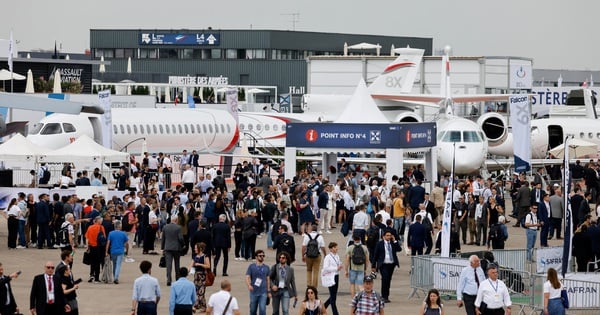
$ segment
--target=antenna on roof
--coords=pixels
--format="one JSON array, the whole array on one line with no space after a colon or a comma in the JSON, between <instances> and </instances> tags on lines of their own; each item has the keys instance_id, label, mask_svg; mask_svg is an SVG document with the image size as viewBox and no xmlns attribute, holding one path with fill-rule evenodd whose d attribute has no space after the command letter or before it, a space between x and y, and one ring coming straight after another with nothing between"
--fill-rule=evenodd
<instances>
[{"instance_id":1,"label":"antenna on roof","mask_svg":"<svg viewBox=\"0 0 600 315\"><path fill-rule=\"evenodd\" d=\"M287 13L281 14L279 15L291 16L292 20L291 19L292 25L292 30L295 31L296 27L296 23L300 22L299 18L300 14L301 13L295 12L297 13Z\"/></svg>"}]
</instances>

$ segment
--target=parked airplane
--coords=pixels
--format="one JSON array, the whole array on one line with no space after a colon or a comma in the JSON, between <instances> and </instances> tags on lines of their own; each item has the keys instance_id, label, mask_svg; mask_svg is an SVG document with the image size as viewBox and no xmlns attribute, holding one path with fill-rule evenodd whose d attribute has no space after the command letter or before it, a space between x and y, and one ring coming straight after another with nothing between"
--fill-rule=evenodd
<instances>
[{"instance_id":1,"label":"parked airplane","mask_svg":"<svg viewBox=\"0 0 600 315\"><path fill-rule=\"evenodd\" d=\"M438 131L437 151L438 163L443 171L450 171L453 163L453 153L456 147L454 170L456 174L467 174L476 173L485 163L488 150L488 143L483 131L476 122L453 115L453 104L460 102L470 102L508 100L509 95L501 94L466 95L455 96L451 94L450 76L449 49L442 58L441 95L425 94L401 94L397 95L377 94L371 95L376 99L380 99L393 101L416 102L422 103L427 102L439 104L442 111L436 121Z\"/></svg>"},{"instance_id":2,"label":"parked airplane","mask_svg":"<svg viewBox=\"0 0 600 315\"><path fill-rule=\"evenodd\" d=\"M595 99L592 95L592 91L588 89L584 89L575 91L583 94L583 98L586 113L585 118L581 117L551 117L531 120L531 137L532 159L543 159L548 157L548 151L562 144L567 136L583 140L600 145L600 126L595 109ZM508 124L504 117L495 113L490 113L483 116L478 120L478 124L482 127L490 143L489 153L494 155L513 156L513 136L508 127Z\"/></svg>"}]
</instances>

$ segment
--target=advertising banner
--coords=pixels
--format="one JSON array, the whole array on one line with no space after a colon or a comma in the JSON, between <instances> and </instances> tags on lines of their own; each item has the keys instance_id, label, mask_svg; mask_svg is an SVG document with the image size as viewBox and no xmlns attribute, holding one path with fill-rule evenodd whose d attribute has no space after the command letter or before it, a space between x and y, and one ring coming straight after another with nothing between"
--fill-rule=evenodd
<instances>
[{"instance_id":1,"label":"advertising banner","mask_svg":"<svg viewBox=\"0 0 600 315\"><path fill-rule=\"evenodd\" d=\"M531 168L531 139L530 132L531 128L530 117L530 108L527 95L511 95L509 99L510 109L510 118L512 125L512 130L514 142L514 149L515 171L517 173L529 171Z\"/></svg>"},{"instance_id":2,"label":"advertising banner","mask_svg":"<svg viewBox=\"0 0 600 315\"><path fill-rule=\"evenodd\" d=\"M549 268L554 268L557 272L561 273L562 267L563 247L561 246L559 247L542 247L537 249L536 252L537 259L536 264L536 273L546 273Z\"/></svg>"}]
</instances>

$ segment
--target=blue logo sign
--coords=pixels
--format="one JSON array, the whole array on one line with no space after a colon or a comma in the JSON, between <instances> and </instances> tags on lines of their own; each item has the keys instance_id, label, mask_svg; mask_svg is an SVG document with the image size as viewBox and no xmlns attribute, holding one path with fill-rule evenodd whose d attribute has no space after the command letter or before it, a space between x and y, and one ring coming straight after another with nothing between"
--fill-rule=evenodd
<instances>
[{"instance_id":1,"label":"blue logo sign","mask_svg":"<svg viewBox=\"0 0 600 315\"><path fill-rule=\"evenodd\" d=\"M216 33L146 33L140 33L140 45L176 45L199 46L216 46L220 45L220 34Z\"/></svg>"}]
</instances>

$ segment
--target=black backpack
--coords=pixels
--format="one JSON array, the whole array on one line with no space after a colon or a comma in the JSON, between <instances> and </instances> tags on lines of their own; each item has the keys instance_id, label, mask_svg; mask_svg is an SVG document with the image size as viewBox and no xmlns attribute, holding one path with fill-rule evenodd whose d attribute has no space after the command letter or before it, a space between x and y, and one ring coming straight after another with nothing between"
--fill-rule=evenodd
<instances>
[{"instance_id":1,"label":"black backpack","mask_svg":"<svg viewBox=\"0 0 600 315\"><path fill-rule=\"evenodd\" d=\"M351 256L352 264L356 266L365 264L366 260L366 256L365 251L362 245L357 245L355 244L352 251Z\"/></svg>"},{"instance_id":2,"label":"black backpack","mask_svg":"<svg viewBox=\"0 0 600 315\"><path fill-rule=\"evenodd\" d=\"M42 177L40 181L40 184L47 184L50 180L51 176L51 172L49 171L47 167L44 167Z\"/></svg>"},{"instance_id":3,"label":"black backpack","mask_svg":"<svg viewBox=\"0 0 600 315\"><path fill-rule=\"evenodd\" d=\"M490 227L489 236L489 240L494 241L499 241L503 239L502 231L500 225L498 224L494 224Z\"/></svg>"},{"instance_id":4,"label":"black backpack","mask_svg":"<svg viewBox=\"0 0 600 315\"><path fill-rule=\"evenodd\" d=\"M309 240L307 246L306 252L306 256L310 258L315 258L320 256L319 246L317 240L317 238L321 235L317 234L313 239L309 233L307 233Z\"/></svg>"},{"instance_id":5,"label":"black backpack","mask_svg":"<svg viewBox=\"0 0 600 315\"><path fill-rule=\"evenodd\" d=\"M371 226L367 231L367 243L370 247L374 247L376 244L381 238L380 228L377 226Z\"/></svg>"},{"instance_id":6,"label":"black backpack","mask_svg":"<svg viewBox=\"0 0 600 315\"><path fill-rule=\"evenodd\" d=\"M129 221L129 215L133 213L129 211L126 211L122 219L122 230L126 232L130 232L132 230L133 226Z\"/></svg>"},{"instance_id":7,"label":"black backpack","mask_svg":"<svg viewBox=\"0 0 600 315\"><path fill-rule=\"evenodd\" d=\"M99 231L98 233L97 240L97 245L100 246L106 246L107 240L107 239L103 231Z\"/></svg>"},{"instance_id":8,"label":"black backpack","mask_svg":"<svg viewBox=\"0 0 600 315\"><path fill-rule=\"evenodd\" d=\"M433 229L432 223L428 215L425 215L421 222L428 232L432 231Z\"/></svg>"},{"instance_id":9,"label":"black backpack","mask_svg":"<svg viewBox=\"0 0 600 315\"><path fill-rule=\"evenodd\" d=\"M69 234L68 230L69 224L70 223L64 222L57 234L57 236L56 243L59 245L65 245L63 244L69 245Z\"/></svg>"}]
</instances>

